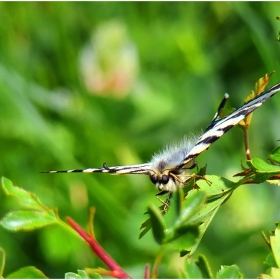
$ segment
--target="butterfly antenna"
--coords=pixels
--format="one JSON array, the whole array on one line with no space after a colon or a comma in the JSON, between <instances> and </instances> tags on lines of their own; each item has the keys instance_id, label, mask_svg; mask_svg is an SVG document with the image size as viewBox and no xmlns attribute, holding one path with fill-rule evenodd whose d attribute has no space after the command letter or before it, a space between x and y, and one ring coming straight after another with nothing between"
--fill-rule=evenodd
<instances>
[{"instance_id":1,"label":"butterfly antenna","mask_svg":"<svg viewBox=\"0 0 280 280\"><path fill-rule=\"evenodd\" d=\"M214 116L212 120L208 126L205 130L206 131L213 126L220 116L221 111L224 107L229 97L229 94L227 93L225 93L223 98Z\"/></svg>"},{"instance_id":2,"label":"butterfly antenna","mask_svg":"<svg viewBox=\"0 0 280 280\"><path fill-rule=\"evenodd\" d=\"M224 107L229 97L229 94L227 93L225 93L223 98L217 110L217 111L214 116L212 122L215 122L220 115L221 111Z\"/></svg>"}]
</instances>

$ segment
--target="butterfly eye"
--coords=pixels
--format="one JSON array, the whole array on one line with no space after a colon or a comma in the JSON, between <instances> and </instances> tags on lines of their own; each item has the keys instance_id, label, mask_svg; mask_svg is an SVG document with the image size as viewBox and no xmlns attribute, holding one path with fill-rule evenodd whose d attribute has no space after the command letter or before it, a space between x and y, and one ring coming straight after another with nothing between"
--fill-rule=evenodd
<instances>
[{"instance_id":1,"label":"butterfly eye","mask_svg":"<svg viewBox=\"0 0 280 280\"><path fill-rule=\"evenodd\" d=\"M169 175L163 175L162 178L161 182L162 180L162 184L167 184L169 180Z\"/></svg>"},{"instance_id":2,"label":"butterfly eye","mask_svg":"<svg viewBox=\"0 0 280 280\"><path fill-rule=\"evenodd\" d=\"M154 184L155 184L159 181L158 180L155 174L152 174L150 177L151 182Z\"/></svg>"}]
</instances>

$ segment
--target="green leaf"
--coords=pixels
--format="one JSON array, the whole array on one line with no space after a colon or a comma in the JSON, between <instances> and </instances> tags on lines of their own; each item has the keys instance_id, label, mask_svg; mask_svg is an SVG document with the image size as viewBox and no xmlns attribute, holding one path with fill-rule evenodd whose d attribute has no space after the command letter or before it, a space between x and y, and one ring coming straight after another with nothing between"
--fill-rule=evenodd
<instances>
[{"instance_id":1,"label":"green leaf","mask_svg":"<svg viewBox=\"0 0 280 280\"><path fill-rule=\"evenodd\" d=\"M139 236L139 239L141 239L151 228L152 227L151 220L149 217L148 219L141 224L140 229L144 229L140 232Z\"/></svg>"},{"instance_id":2,"label":"green leaf","mask_svg":"<svg viewBox=\"0 0 280 280\"><path fill-rule=\"evenodd\" d=\"M200 269L196 263L187 259L185 263L185 270L183 272L182 278L195 279L202 279L203 277L203 275Z\"/></svg>"},{"instance_id":3,"label":"green leaf","mask_svg":"<svg viewBox=\"0 0 280 280\"><path fill-rule=\"evenodd\" d=\"M220 177L212 175L214 176L205 176L208 181L204 180L198 180L197 185L207 193L207 203L198 211L193 215L192 215L188 221L188 224L200 224L199 228L199 237L198 237L195 245L193 246L188 254L188 258L194 253L210 223L221 205L229 198L235 188L239 186L238 182L236 183ZM209 180L212 183L209 186Z\"/></svg>"},{"instance_id":4,"label":"green leaf","mask_svg":"<svg viewBox=\"0 0 280 280\"><path fill-rule=\"evenodd\" d=\"M41 211L40 211L18 210L20 211L14 211L10 212L4 216L0 222L1 225L5 228L9 230L15 231L22 230L32 230L46 226L52 224L59 222L58 221L55 214L53 210L43 212Z\"/></svg>"},{"instance_id":5,"label":"green leaf","mask_svg":"<svg viewBox=\"0 0 280 280\"><path fill-rule=\"evenodd\" d=\"M148 219L141 224L140 229L144 229L140 232L139 236L139 240L140 239L152 228L151 218L149 217ZM164 206L166 205L161 205L158 209L162 214L163 216L166 212L164 210ZM145 214L149 214L148 210L147 212L143 213Z\"/></svg>"},{"instance_id":6,"label":"green leaf","mask_svg":"<svg viewBox=\"0 0 280 280\"><path fill-rule=\"evenodd\" d=\"M89 278L92 279L102 279L102 276L98 273L96 272L92 272L92 274L91 272Z\"/></svg>"},{"instance_id":7,"label":"green leaf","mask_svg":"<svg viewBox=\"0 0 280 280\"><path fill-rule=\"evenodd\" d=\"M270 275L266 274L260 274L259 278L262 279L271 279L272 277Z\"/></svg>"},{"instance_id":8,"label":"green leaf","mask_svg":"<svg viewBox=\"0 0 280 280\"><path fill-rule=\"evenodd\" d=\"M273 267L269 269L266 272L266 274L261 274L259 277L263 279L280 279L280 269L278 268Z\"/></svg>"},{"instance_id":9,"label":"green leaf","mask_svg":"<svg viewBox=\"0 0 280 280\"><path fill-rule=\"evenodd\" d=\"M176 216L175 218L179 217L180 213L181 215L182 207L183 207L182 203L184 200L184 195L183 188L177 188L179 189L175 192L174 193L172 197L172 204L174 200L175 208L175 216ZM169 213L171 212L169 211L168 211Z\"/></svg>"},{"instance_id":10,"label":"green leaf","mask_svg":"<svg viewBox=\"0 0 280 280\"><path fill-rule=\"evenodd\" d=\"M273 253L271 253L268 255L267 256L264 263L270 267L277 267L277 264L274 257Z\"/></svg>"},{"instance_id":11,"label":"green leaf","mask_svg":"<svg viewBox=\"0 0 280 280\"><path fill-rule=\"evenodd\" d=\"M181 256L188 255L189 258L194 253L202 238L205 232L220 206L229 198L235 188L236 188L241 184L238 182L233 182L223 178L214 175L212 176L205 176L206 179L197 181L197 185L201 189L197 190L197 189L189 191L184 202L182 204L181 213L177 219L167 228L161 210L154 206L149 208L150 219L142 224L141 228L145 229L140 233L140 237L145 234L151 225L153 229L153 234L156 240L160 244L167 244L177 250L181 250L180 254ZM179 194L176 201L178 205L180 199ZM175 205L177 212L181 209Z\"/></svg>"},{"instance_id":12,"label":"green leaf","mask_svg":"<svg viewBox=\"0 0 280 280\"><path fill-rule=\"evenodd\" d=\"M22 205L26 208L36 210L45 210L47 207L44 206L36 196L36 195L26 191L24 189L14 186L13 185L12 181L4 177L2 177L2 187L4 191L7 195L12 196L18 199Z\"/></svg>"},{"instance_id":13,"label":"green leaf","mask_svg":"<svg viewBox=\"0 0 280 280\"><path fill-rule=\"evenodd\" d=\"M48 278L43 272L39 270L36 267L30 266L26 267L24 267L14 272L7 276L7 278L14 279L48 279Z\"/></svg>"},{"instance_id":14,"label":"green leaf","mask_svg":"<svg viewBox=\"0 0 280 280\"><path fill-rule=\"evenodd\" d=\"M78 270L78 274L71 272L69 272L65 273L65 279L91 279L88 275L84 270Z\"/></svg>"},{"instance_id":15,"label":"green leaf","mask_svg":"<svg viewBox=\"0 0 280 280\"><path fill-rule=\"evenodd\" d=\"M5 257L5 252L0 246L0 278L3 278L4 271L5 265L6 255Z\"/></svg>"},{"instance_id":16,"label":"green leaf","mask_svg":"<svg viewBox=\"0 0 280 280\"><path fill-rule=\"evenodd\" d=\"M172 226L165 231L165 237L164 244L168 244L170 246L174 249L182 251L181 255L188 253L191 248L196 244L199 234L198 225L188 223L188 219L201 208L204 203L206 199L205 192L200 190L191 190L188 194L181 208L182 208L181 213L178 218Z\"/></svg>"},{"instance_id":17,"label":"green leaf","mask_svg":"<svg viewBox=\"0 0 280 280\"><path fill-rule=\"evenodd\" d=\"M162 244L165 237L165 233L164 233L166 226L165 228L165 223L162 214L161 214L159 209L153 204L150 204L148 208L148 212L150 216L153 235L157 243Z\"/></svg>"},{"instance_id":18,"label":"green leaf","mask_svg":"<svg viewBox=\"0 0 280 280\"><path fill-rule=\"evenodd\" d=\"M271 248L274 256L274 258L277 264L277 267L280 268L280 222L275 230L274 235L275 236L271 236L270 239Z\"/></svg>"},{"instance_id":19,"label":"green leaf","mask_svg":"<svg viewBox=\"0 0 280 280\"><path fill-rule=\"evenodd\" d=\"M199 231L199 235L196 241L196 244L186 253L188 254L187 256L188 258L192 256L194 253L200 242L210 223L218 210L220 205L217 205L213 210L209 212L208 213L207 209L205 213L202 211L197 212L191 219L190 223L196 221L201 220L205 220L205 222L202 222L200 226L198 227ZM209 207L208 203L203 210L204 210L207 208L212 208L212 206ZM183 256L182 253L181 256ZM200 215L201 213L201 217Z\"/></svg>"},{"instance_id":20,"label":"green leaf","mask_svg":"<svg viewBox=\"0 0 280 280\"><path fill-rule=\"evenodd\" d=\"M174 249L182 251L186 251L189 252L192 247L196 244L199 234L198 226L192 225L182 225L181 227L177 228L174 230L172 229L166 230L166 239L164 240L164 244L168 244L170 246Z\"/></svg>"},{"instance_id":21,"label":"green leaf","mask_svg":"<svg viewBox=\"0 0 280 280\"><path fill-rule=\"evenodd\" d=\"M205 179L201 179L197 181L197 184L200 189L205 191L207 195L208 198L219 196L224 196L226 193L231 192L237 187L239 186L238 182L234 182L229 180L225 178L214 175L208 175L204 177L206 178Z\"/></svg>"},{"instance_id":22,"label":"green leaf","mask_svg":"<svg viewBox=\"0 0 280 280\"><path fill-rule=\"evenodd\" d=\"M280 172L280 166L268 164L268 163L259 158L255 158L251 160L249 160L246 162L250 169L251 169L259 173L266 174L273 174L271 175L279 174Z\"/></svg>"},{"instance_id":23,"label":"green leaf","mask_svg":"<svg viewBox=\"0 0 280 280\"><path fill-rule=\"evenodd\" d=\"M280 164L280 147L278 147L274 149L269 155L269 159L274 162Z\"/></svg>"},{"instance_id":24,"label":"green leaf","mask_svg":"<svg viewBox=\"0 0 280 280\"><path fill-rule=\"evenodd\" d=\"M271 77L275 72L275 71L272 72L268 74L265 74L265 76L258 79L258 80L255 84L256 95L258 95L262 93L265 89L265 88L269 81Z\"/></svg>"},{"instance_id":25,"label":"green leaf","mask_svg":"<svg viewBox=\"0 0 280 280\"><path fill-rule=\"evenodd\" d=\"M280 279L280 269L278 268L271 268L270 274L273 279Z\"/></svg>"},{"instance_id":26,"label":"green leaf","mask_svg":"<svg viewBox=\"0 0 280 280\"><path fill-rule=\"evenodd\" d=\"M188 194L184 202L183 203L181 213L176 222L175 221L175 226L179 226L183 224L185 222L193 215L202 207L206 200L206 194L204 191L198 190L191 190Z\"/></svg>"},{"instance_id":27,"label":"green leaf","mask_svg":"<svg viewBox=\"0 0 280 280\"><path fill-rule=\"evenodd\" d=\"M198 258L197 262L196 260L195 262L200 269L200 270L202 274L202 278L204 279L208 279L213 278L213 275L208 262L204 256L202 255L201 254Z\"/></svg>"},{"instance_id":28,"label":"green leaf","mask_svg":"<svg viewBox=\"0 0 280 280\"><path fill-rule=\"evenodd\" d=\"M221 279L239 279L243 278L243 276L238 267L239 266L233 265L231 266L221 266L221 268L217 273L216 278Z\"/></svg>"}]
</instances>

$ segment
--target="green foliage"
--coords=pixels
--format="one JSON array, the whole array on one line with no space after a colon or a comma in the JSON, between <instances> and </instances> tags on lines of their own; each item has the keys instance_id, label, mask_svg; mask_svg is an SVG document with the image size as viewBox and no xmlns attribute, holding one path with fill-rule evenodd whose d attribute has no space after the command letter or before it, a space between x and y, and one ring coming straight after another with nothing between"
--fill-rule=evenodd
<instances>
[{"instance_id":1,"label":"green foliage","mask_svg":"<svg viewBox=\"0 0 280 280\"><path fill-rule=\"evenodd\" d=\"M279 147L277 147L270 153L269 158L269 160L273 163L271 164L270 164L259 158L255 158L250 160L247 160L246 165L247 163L248 168L243 168L244 170L245 171L237 175L245 175L244 179L241 181L244 183L251 183L249 182L262 183L266 181L266 180L272 184L280 185L279 184L279 175L280 171L279 162L278 160L280 156L280 151ZM267 180L271 178L275 180Z\"/></svg>"},{"instance_id":2,"label":"green foliage","mask_svg":"<svg viewBox=\"0 0 280 280\"><path fill-rule=\"evenodd\" d=\"M29 193L22 189L17 187L13 186L11 181L6 178L2 178L2 187L4 191L7 195L12 196L18 199L22 205L27 209L23 210L18 210L10 212L1 219L1 225L5 228L9 230L15 231L22 230L32 230L58 222L55 210L46 208L34 194Z\"/></svg>"},{"instance_id":3,"label":"green foliage","mask_svg":"<svg viewBox=\"0 0 280 280\"><path fill-rule=\"evenodd\" d=\"M280 276L280 228L279 224L280 223L276 224L276 230L272 231L269 239L264 235L266 241L270 248L272 252L267 256L265 260L265 264L269 267L266 272L265 274L260 274L260 278L264 279L271 278L279 278Z\"/></svg>"},{"instance_id":4,"label":"green foliage","mask_svg":"<svg viewBox=\"0 0 280 280\"><path fill-rule=\"evenodd\" d=\"M27 266L29 267L24 267L12 273L7 276L8 279L47 279L47 277L41 271L36 268L32 266Z\"/></svg>"},{"instance_id":5,"label":"green foliage","mask_svg":"<svg viewBox=\"0 0 280 280\"><path fill-rule=\"evenodd\" d=\"M104 161L109 165L117 165L147 162L153 154L166 144L180 139L191 132L198 133L208 125L224 92L230 93L229 107L237 107L243 103L245 94L252 89L252 81L264 73L276 70L269 85L279 82L279 43L275 42L280 22L275 20L275 11L280 7L278 2L175 2L108 2L66 3L62 2L4 3L0 3L0 16L4 24L0 24L0 118L1 176L12 179L15 184L24 187L25 198L6 197L5 189L0 190L1 208L0 218L18 215L32 213L20 221L22 227L39 228L11 232L0 226L1 268L4 277L28 265L34 265L51 278L62 278L67 271L77 272L78 268L102 266L97 259L66 224L57 219L57 208L63 221L68 214L85 227L88 208L93 206L98 210L95 219L95 234L102 245L133 277L142 278L144 265L157 257L160 245L154 241L149 219L142 229L143 238L138 240L139 226L147 217L142 214L151 203L158 203L154 197L156 191L148 180L139 176L114 177L103 175L70 174L48 175L38 173L45 170L92 167L101 167ZM198 227L197 248L193 247L191 261L199 254L206 255L210 265L216 273L221 264L237 264L245 277L252 278L264 271L261 265L267 250L259 235L260 231L270 229L272 223L278 219L279 189L268 185L244 185L236 190L227 202L220 206L230 196L233 178L227 177L238 172L240 160L252 174L246 180L264 181L271 173L254 173L258 167L245 165L241 132L236 127L198 158L199 167L207 165L208 173L224 177L211 179L229 188L225 195L217 188L217 198L213 192L212 205L208 199L191 217L187 212L183 224L197 227L198 213L203 213L206 223ZM254 114L249 134L251 154L265 160L279 136L279 96L276 96ZM90 90L91 78L85 82L81 56L92 41L98 47L99 59L104 69L116 65L117 76L105 75L109 81L103 89ZM178 277L178 263L176 258L182 248L173 252L171 242L163 244L164 252L158 271L159 277ZM167 229L175 229L174 219L185 209L179 196L173 198L168 214L163 217ZM196 183L203 186L211 188L205 180L200 180ZM277 165L279 159L272 157L271 161ZM86 57L88 62L95 61L93 57ZM280 184L275 178L268 182Z\"/></svg>"},{"instance_id":6,"label":"green foliage","mask_svg":"<svg viewBox=\"0 0 280 280\"><path fill-rule=\"evenodd\" d=\"M142 226L143 229L141 237L151 229L155 240L165 251L168 248L176 251L180 251L180 257L187 256L185 268L181 273L182 278L214 278L208 263L204 256L199 256L198 261L191 261L190 258L197 248L207 228L221 205L231 196L233 191L242 184L250 182L259 183L263 183L263 178L258 177L259 174L266 174L266 179L270 178L272 182L275 175L279 176L278 165L271 165L258 158L247 161L248 168L243 173L244 177L238 181L234 182L218 176L210 175L200 176L201 178L195 182L197 188L187 191L185 199L182 189L174 193L174 200L175 204L171 213L171 220L166 219L167 216L163 206L159 208L152 204L148 208L148 213L150 217ZM6 195L17 199L19 206L24 207L24 210L16 210L8 212L1 220L0 223L5 229L12 231L29 230L33 230L54 224L60 225L69 231L74 233L73 229L77 231L81 237L80 229L71 228L61 220L58 216L57 210L51 209L44 205L34 193L28 192L21 188L14 186L11 181L3 177L2 180L2 188ZM266 241L272 252L267 257L265 263L269 268L266 273L259 276L262 278L277 278L280 274L280 224L277 224L269 239L264 235ZM44 274L35 267L24 267L7 276L7 278L47 278ZM230 266L222 266L217 273L215 278L224 279L224 278L233 279L244 278L237 264ZM90 278L85 271L79 270L77 274L68 271L65 275L66 279L73 279ZM1 247L1 275L3 276L5 261L5 253ZM279 156L280 150L277 148L270 154L276 163ZM94 273L93 276L100 277L99 274ZM102 256L95 251L95 252L102 260ZM99 270L106 274L110 272ZM94 231L90 236L94 238Z\"/></svg>"},{"instance_id":7,"label":"green foliage","mask_svg":"<svg viewBox=\"0 0 280 280\"><path fill-rule=\"evenodd\" d=\"M269 159L277 164L280 164L280 147L276 147L269 155Z\"/></svg>"},{"instance_id":8,"label":"green foliage","mask_svg":"<svg viewBox=\"0 0 280 280\"><path fill-rule=\"evenodd\" d=\"M78 273L77 274L72 272L69 272L65 274L65 279L91 279L87 274L86 272L82 270L78 270Z\"/></svg>"},{"instance_id":9,"label":"green foliage","mask_svg":"<svg viewBox=\"0 0 280 280\"><path fill-rule=\"evenodd\" d=\"M180 278L196 279L200 278L207 279L213 278L213 274L205 257L203 256L199 256L197 261L193 261L187 260L185 263L185 269L182 274L182 277Z\"/></svg>"},{"instance_id":10,"label":"green foliage","mask_svg":"<svg viewBox=\"0 0 280 280\"><path fill-rule=\"evenodd\" d=\"M6 178L2 177L2 187L7 196L11 196L17 199L19 203L19 205L24 207L24 210L18 210L12 211L8 213L1 219L0 223L5 229L13 231L25 230L34 230L46 226L54 224L59 224L64 226L67 228L68 226L61 221L58 216L56 209L51 209L41 203L39 199L34 193L30 193L21 188L14 186L10 180Z\"/></svg>"},{"instance_id":11,"label":"green foliage","mask_svg":"<svg viewBox=\"0 0 280 280\"><path fill-rule=\"evenodd\" d=\"M243 278L239 268L235 265L231 265L233 266L222 266L220 270L217 273L216 278L219 279L238 279Z\"/></svg>"}]
</instances>

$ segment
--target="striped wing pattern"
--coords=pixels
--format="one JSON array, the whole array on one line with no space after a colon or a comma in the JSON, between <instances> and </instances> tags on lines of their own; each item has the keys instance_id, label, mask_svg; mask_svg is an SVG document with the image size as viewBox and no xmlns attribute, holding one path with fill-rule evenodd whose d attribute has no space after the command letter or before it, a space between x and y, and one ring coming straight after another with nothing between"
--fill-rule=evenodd
<instances>
[{"instance_id":1,"label":"striped wing pattern","mask_svg":"<svg viewBox=\"0 0 280 280\"><path fill-rule=\"evenodd\" d=\"M214 120L214 121L210 123L206 130L195 145L184 159L181 165L185 165L204 151L212 144L222 136L229 130L236 125L243 119L252 112L259 107L270 98L280 90L280 82L248 102L243 105L230 114L223 118L218 120Z\"/></svg>"},{"instance_id":2,"label":"striped wing pattern","mask_svg":"<svg viewBox=\"0 0 280 280\"><path fill-rule=\"evenodd\" d=\"M217 119L219 114L220 109L223 107L228 97L226 94L224 99L220 105L217 112L214 117L214 118L205 131L181 162L179 162L174 166L174 170L179 170L190 162L208 148L212 144L222 136L229 130L236 125L249 114L259 107L271 97L279 91L280 91L280 82L248 102L243 105L230 114L220 119ZM88 173L106 173L119 175L124 174L138 174L151 175L155 173L160 172L159 170L154 170L152 163L140 164L123 166L119 166L109 167L104 163L102 168L94 168L80 169L64 170L41 172L44 173L73 173L77 172ZM163 161L167 161L164 158Z\"/></svg>"},{"instance_id":3,"label":"striped wing pattern","mask_svg":"<svg viewBox=\"0 0 280 280\"><path fill-rule=\"evenodd\" d=\"M109 167L104 163L102 168L92 168L82 169L62 170L52 171L42 172L45 173L73 173L77 172L90 173L101 173L120 174L118 175L125 174L144 174L149 175L150 173L151 166L149 163L145 164L130 165L126 166L121 166Z\"/></svg>"}]
</instances>

